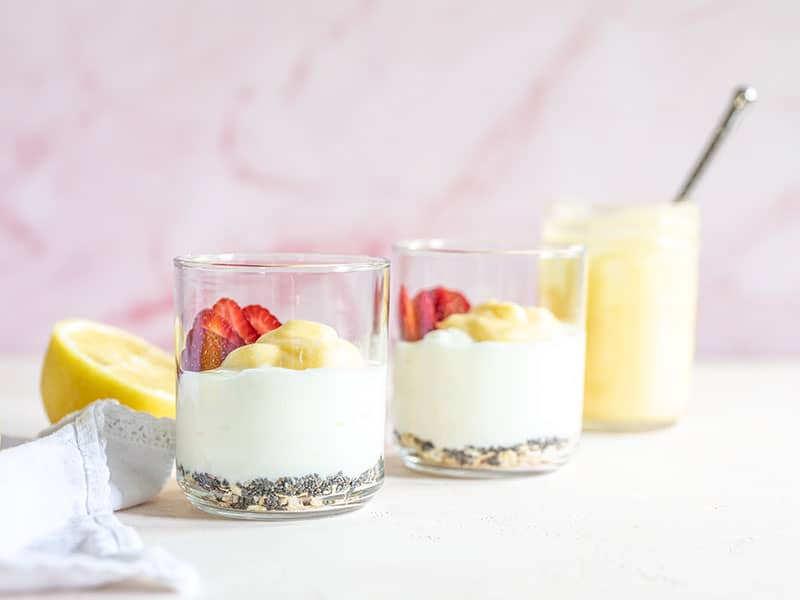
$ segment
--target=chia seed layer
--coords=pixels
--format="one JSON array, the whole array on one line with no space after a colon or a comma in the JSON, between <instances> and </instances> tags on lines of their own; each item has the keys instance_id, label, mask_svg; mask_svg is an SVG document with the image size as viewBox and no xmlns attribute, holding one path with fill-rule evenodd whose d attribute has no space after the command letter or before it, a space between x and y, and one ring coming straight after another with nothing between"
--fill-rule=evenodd
<instances>
[{"instance_id":1,"label":"chia seed layer","mask_svg":"<svg viewBox=\"0 0 800 600\"><path fill-rule=\"evenodd\" d=\"M336 474L323 477L315 473L299 477L281 477L277 479L258 478L244 482L230 483L225 479L206 473L189 471L181 465L177 466L178 479L182 486L202 489L206 498L225 508L254 512L315 510L327 506L347 504L351 494L382 480L384 473L384 461L382 456L374 466L355 477L346 476L340 471Z\"/></svg>"},{"instance_id":2,"label":"chia seed layer","mask_svg":"<svg viewBox=\"0 0 800 600\"><path fill-rule=\"evenodd\" d=\"M575 443L572 439L555 437L532 439L513 446L500 446L480 447L468 445L461 448L438 448L430 441L419 438L410 433L401 434L395 430L394 435L399 445L424 463L439 466L474 469L500 470L519 469L562 462Z\"/></svg>"}]
</instances>

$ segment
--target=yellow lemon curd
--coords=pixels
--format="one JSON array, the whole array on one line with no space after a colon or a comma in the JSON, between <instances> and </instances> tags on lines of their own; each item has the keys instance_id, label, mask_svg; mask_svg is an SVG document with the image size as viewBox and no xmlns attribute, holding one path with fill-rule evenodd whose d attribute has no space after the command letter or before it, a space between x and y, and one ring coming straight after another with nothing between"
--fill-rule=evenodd
<instances>
[{"instance_id":1,"label":"yellow lemon curd","mask_svg":"<svg viewBox=\"0 0 800 600\"><path fill-rule=\"evenodd\" d=\"M220 367L221 369L238 370L268 366L300 370L314 368L337 367L362 367L364 362L358 349L351 343L339 337L334 328L321 323L304 320L290 320L280 327L263 335L254 343L239 347L227 356Z\"/></svg>"},{"instance_id":2,"label":"yellow lemon curd","mask_svg":"<svg viewBox=\"0 0 800 600\"><path fill-rule=\"evenodd\" d=\"M474 307L468 313L453 314L437 324L437 329L458 329L465 332L476 341L523 342L548 338L558 331L559 322L548 309L537 307L524 307L512 302L503 302L495 300L490 300L482 304Z\"/></svg>"},{"instance_id":3,"label":"yellow lemon curd","mask_svg":"<svg viewBox=\"0 0 800 600\"><path fill-rule=\"evenodd\" d=\"M545 224L544 241L550 243L583 243L588 250L587 331L587 356L585 382L584 422L587 426L608 429L643 429L670 424L682 415L687 404L693 355L698 271L698 214L695 204L661 204L598 209L561 206L556 209Z\"/></svg>"}]
</instances>

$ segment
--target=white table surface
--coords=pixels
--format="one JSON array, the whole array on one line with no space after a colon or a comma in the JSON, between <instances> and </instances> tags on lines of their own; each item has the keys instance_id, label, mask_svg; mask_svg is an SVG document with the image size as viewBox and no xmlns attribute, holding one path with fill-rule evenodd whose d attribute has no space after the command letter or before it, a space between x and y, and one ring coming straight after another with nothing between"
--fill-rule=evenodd
<instances>
[{"instance_id":1,"label":"white table surface","mask_svg":"<svg viewBox=\"0 0 800 600\"><path fill-rule=\"evenodd\" d=\"M383 490L359 512L324 519L274 523L254 523L216 519L190 508L173 482L152 502L120 513L124 522L137 528L147 542L160 545L196 565L202 576L201 597L231 600L269 597L322 599L497 598L800 598L797 566L800 555L800 442L800 361L698 364L691 413L675 428L643 434L586 434L573 461L556 473L521 479L479 481L431 478L406 471L393 456L387 457L387 476ZM34 433L46 423L38 398L38 361L0 359L0 420L4 432L21 435ZM88 598L146 598L175 597L131 585L62 596Z\"/></svg>"}]
</instances>

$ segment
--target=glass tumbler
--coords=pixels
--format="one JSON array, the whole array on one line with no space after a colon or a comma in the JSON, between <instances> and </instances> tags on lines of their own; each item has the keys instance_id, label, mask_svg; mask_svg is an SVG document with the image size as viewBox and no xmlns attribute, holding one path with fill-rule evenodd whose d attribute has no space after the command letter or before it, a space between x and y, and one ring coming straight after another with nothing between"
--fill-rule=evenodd
<instances>
[{"instance_id":1,"label":"glass tumbler","mask_svg":"<svg viewBox=\"0 0 800 600\"><path fill-rule=\"evenodd\" d=\"M389 263L384 258L305 254L225 254L176 257L175 261L177 392L177 477L180 486L193 505L213 514L250 519L314 516L358 509L381 487L384 473L383 447L385 426L388 289Z\"/></svg>"},{"instance_id":2,"label":"glass tumbler","mask_svg":"<svg viewBox=\"0 0 800 600\"><path fill-rule=\"evenodd\" d=\"M554 206L545 222L543 237L547 243L583 243L588 251L587 344L584 418L585 428L605 430L647 430L673 424L685 411L690 393L690 379L694 352L699 248L698 237L699 217L696 205L685 202L613 206L602 207L564 204Z\"/></svg>"},{"instance_id":3,"label":"glass tumbler","mask_svg":"<svg viewBox=\"0 0 800 600\"><path fill-rule=\"evenodd\" d=\"M438 240L404 241L396 245L394 311L397 316L394 334L392 420L395 439L404 464L411 469L440 475L486 477L550 471L567 461L575 448L581 431L585 342L584 329L584 252L580 246L533 249L489 248Z\"/></svg>"}]
</instances>

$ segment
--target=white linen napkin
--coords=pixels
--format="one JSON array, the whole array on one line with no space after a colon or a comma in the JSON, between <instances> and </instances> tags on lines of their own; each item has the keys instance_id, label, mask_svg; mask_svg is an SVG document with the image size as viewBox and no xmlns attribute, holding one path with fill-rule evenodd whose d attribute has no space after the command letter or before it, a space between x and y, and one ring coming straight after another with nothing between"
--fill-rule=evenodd
<instances>
[{"instance_id":1,"label":"white linen napkin","mask_svg":"<svg viewBox=\"0 0 800 600\"><path fill-rule=\"evenodd\" d=\"M136 531L120 522L113 511L143 502L157 495L170 475L174 460L174 421L131 410L114 400L100 400L67 417L43 432L38 439L0 451L0 592L88 588L131 579L178 591L190 590L197 580L194 570L158 547L145 547Z\"/></svg>"}]
</instances>

